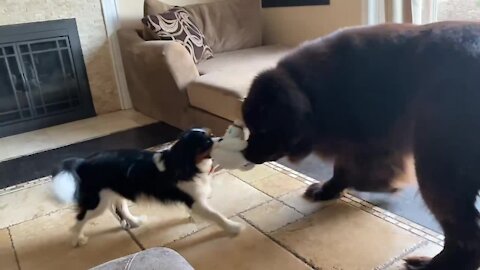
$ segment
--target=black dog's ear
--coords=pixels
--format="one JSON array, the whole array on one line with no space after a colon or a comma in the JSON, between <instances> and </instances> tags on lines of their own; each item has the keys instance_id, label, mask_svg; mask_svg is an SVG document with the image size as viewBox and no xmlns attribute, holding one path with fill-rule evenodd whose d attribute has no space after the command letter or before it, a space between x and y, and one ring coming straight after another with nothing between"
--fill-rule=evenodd
<instances>
[{"instance_id":1,"label":"black dog's ear","mask_svg":"<svg viewBox=\"0 0 480 270\"><path fill-rule=\"evenodd\" d=\"M294 162L299 161L303 159L309 155L313 150L313 141L312 139L307 137L303 137L293 142L289 147L288 152L288 156L290 160Z\"/></svg>"},{"instance_id":2,"label":"black dog's ear","mask_svg":"<svg viewBox=\"0 0 480 270\"><path fill-rule=\"evenodd\" d=\"M278 67L264 72L257 76L252 84L249 95L245 100L242 107L244 118L254 118L259 116L247 114L260 114L269 119L269 114L275 114L271 116L276 120L281 119L289 120L291 114L294 113L294 118L302 118L307 114L311 113L311 105L309 100L290 76L291 75L285 70ZM251 111L250 108L256 108Z\"/></svg>"},{"instance_id":3,"label":"black dog's ear","mask_svg":"<svg viewBox=\"0 0 480 270\"><path fill-rule=\"evenodd\" d=\"M305 92L300 90L296 84L287 74L283 74L281 82L282 82L282 87L277 90L279 90L276 101L277 103L277 109L281 114L285 127L283 130L289 136L288 150L288 155L293 161L302 159L312 152L313 148L313 136L312 123L313 113L310 101Z\"/></svg>"}]
</instances>

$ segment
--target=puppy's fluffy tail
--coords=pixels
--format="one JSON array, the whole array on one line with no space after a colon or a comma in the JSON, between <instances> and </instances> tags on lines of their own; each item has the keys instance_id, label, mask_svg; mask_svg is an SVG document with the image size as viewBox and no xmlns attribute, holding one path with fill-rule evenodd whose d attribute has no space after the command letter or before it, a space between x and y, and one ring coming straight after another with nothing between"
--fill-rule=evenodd
<instances>
[{"instance_id":1,"label":"puppy's fluffy tail","mask_svg":"<svg viewBox=\"0 0 480 270\"><path fill-rule=\"evenodd\" d=\"M78 186L80 179L77 173L77 169L79 165L83 163L83 159L74 158L63 161L61 166L53 175L53 182L52 189L56 199L62 203L72 203L76 202Z\"/></svg>"}]
</instances>

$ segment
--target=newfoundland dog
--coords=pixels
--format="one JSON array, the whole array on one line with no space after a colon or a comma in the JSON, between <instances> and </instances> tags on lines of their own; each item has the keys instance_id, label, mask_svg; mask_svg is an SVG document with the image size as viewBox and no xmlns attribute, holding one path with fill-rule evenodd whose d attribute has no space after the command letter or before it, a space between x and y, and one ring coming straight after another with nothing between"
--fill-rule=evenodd
<instances>
[{"instance_id":1,"label":"newfoundland dog","mask_svg":"<svg viewBox=\"0 0 480 270\"><path fill-rule=\"evenodd\" d=\"M304 196L315 201L330 200L338 197L344 189L351 188L362 191L392 192L403 186L399 179L411 168L415 172L423 198L443 229L446 237L443 251L433 259L417 258L407 259L407 269L454 269L474 270L480 266L480 234L479 213L474 205L480 186L480 23L458 22L444 22L420 26L394 24L344 29L327 36L304 44L280 61L276 67L260 74L254 81L243 106L243 118L250 132L248 148L244 152L250 162L261 163L285 156L297 161L312 152L334 160L334 175L325 185L313 184L307 190Z\"/></svg>"}]
</instances>

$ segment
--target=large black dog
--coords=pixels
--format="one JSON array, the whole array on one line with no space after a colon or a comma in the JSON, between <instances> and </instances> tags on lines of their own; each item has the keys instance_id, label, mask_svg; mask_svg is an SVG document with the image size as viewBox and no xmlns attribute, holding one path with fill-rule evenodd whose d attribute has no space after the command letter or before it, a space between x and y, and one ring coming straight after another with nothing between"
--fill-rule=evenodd
<instances>
[{"instance_id":1,"label":"large black dog","mask_svg":"<svg viewBox=\"0 0 480 270\"><path fill-rule=\"evenodd\" d=\"M298 160L312 152L335 160L333 178L324 185L315 184L309 187L305 194L308 198L318 201L336 198L346 188L368 191L394 191L399 185L393 182L413 164L408 161L415 159L416 175L423 198L441 225L446 236L444 250L433 259L412 258L407 261L407 267L418 269L458 269L472 270L480 267L480 237L479 214L474 205L480 186L480 23L446 22L421 26L405 25L383 25L345 29L301 46L278 63L277 67L262 73L255 79L243 106L244 120L251 133L245 154L248 160L258 163L277 159L283 155Z\"/></svg>"}]
</instances>

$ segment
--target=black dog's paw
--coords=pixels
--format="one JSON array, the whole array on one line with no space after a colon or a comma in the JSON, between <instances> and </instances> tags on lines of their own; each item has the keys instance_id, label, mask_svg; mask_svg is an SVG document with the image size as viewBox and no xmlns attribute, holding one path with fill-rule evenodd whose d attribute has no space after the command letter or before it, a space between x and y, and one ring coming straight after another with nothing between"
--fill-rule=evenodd
<instances>
[{"instance_id":1,"label":"black dog's paw","mask_svg":"<svg viewBox=\"0 0 480 270\"><path fill-rule=\"evenodd\" d=\"M310 185L307 189L304 194L304 198L308 199L308 200L316 202L321 201L325 201L332 200L340 198L341 194L341 192L330 190L326 188L326 184L316 183Z\"/></svg>"},{"instance_id":2,"label":"black dog's paw","mask_svg":"<svg viewBox=\"0 0 480 270\"><path fill-rule=\"evenodd\" d=\"M416 256L414 257L409 257L405 259L404 258L405 264L405 269L408 270L425 270L430 269L428 266L431 260L431 258L430 257Z\"/></svg>"}]
</instances>

